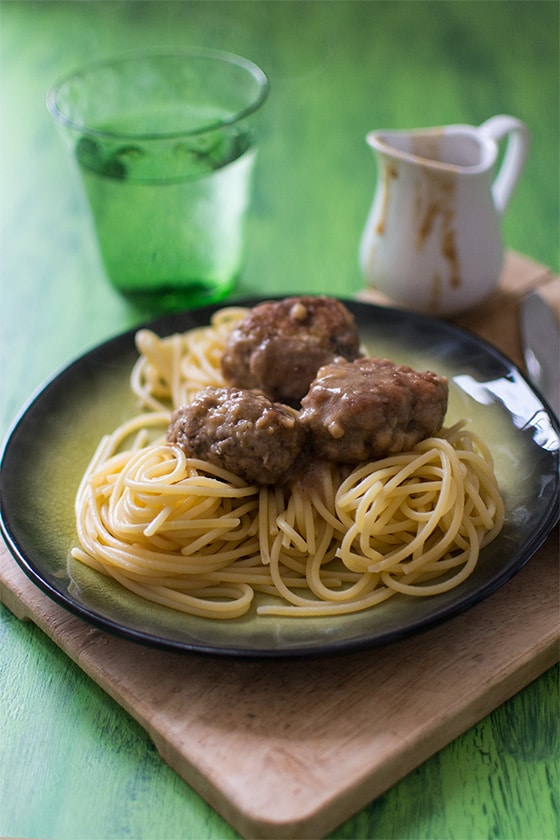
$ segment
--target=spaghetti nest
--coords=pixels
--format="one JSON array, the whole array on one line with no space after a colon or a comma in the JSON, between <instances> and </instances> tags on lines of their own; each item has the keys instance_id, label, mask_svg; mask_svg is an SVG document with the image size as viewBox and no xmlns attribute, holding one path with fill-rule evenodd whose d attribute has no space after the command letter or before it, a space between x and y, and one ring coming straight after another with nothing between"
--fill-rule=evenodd
<instances>
[{"instance_id":1,"label":"spaghetti nest","mask_svg":"<svg viewBox=\"0 0 560 840\"><path fill-rule=\"evenodd\" d=\"M180 448L166 443L163 436L172 409L209 384L222 385L219 363L225 337L243 311L230 309L219 312L209 327L161 340L144 330L137 338L141 354L130 382L147 410L102 440L76 495L76 517L79 545L72 550L73 558L111 577L136 594L177 611L213 618L230 619L245 615L254 604L259 615L312 616L348 614L367 609L397 594L430 597L448 591L466 580L477 564L481 548L495 538L504 523L504 508L487 446L461 422L417 444L412 450L353 468L325 462L309 463L293 481L277 487L257 487L220 468L186 456Z\"/></svg>"}]
</instances>

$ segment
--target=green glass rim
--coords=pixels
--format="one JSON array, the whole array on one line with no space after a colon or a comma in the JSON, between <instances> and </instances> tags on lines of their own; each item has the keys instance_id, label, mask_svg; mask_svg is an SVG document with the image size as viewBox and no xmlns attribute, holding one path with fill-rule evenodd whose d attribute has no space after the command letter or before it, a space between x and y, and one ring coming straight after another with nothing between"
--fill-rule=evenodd
<instances>
[{"instance_id":1,"label":"green glass rim","mask_svg":"<svg viewBox=\"0 0 560 840\"><path fill-rule=\"evenodd\" d=\"M90 63L64 76L51 86L47 93L46 104L49 113L59 124L82 134L110 139L162 140L199 135L233 125L250 116L257 111L267 98L270 87L268 78L262 69L251 60L234 53L203 47L175 50L163 49L136 51ZM256 95L248 105L226 117L212 120L196 128L177 128L172 131L134 132L104 130L87 125L87 121L78 121L72 118L59 107L59 100L62 89L72 81L103 69L152 59L177 59L182 60L199 59L216 61L245 70L252 77L256 84Z\"/></svg>"}]
</instances>

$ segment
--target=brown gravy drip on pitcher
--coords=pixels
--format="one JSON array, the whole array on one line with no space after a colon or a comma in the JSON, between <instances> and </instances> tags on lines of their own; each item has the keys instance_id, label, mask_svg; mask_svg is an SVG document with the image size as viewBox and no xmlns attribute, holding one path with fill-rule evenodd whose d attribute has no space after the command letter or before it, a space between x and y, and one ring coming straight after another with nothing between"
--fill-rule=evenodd
<instances>
[{"instance_id":1,"label":"brown gravy drip on pitcher","mask_svg":"<svg viewBox=\"0 0 560 840\"><path fill-rule=\"evenodd\" d=\"M387 210L389 202L390 188L391 180L398 178L398 172L395 166L387 164L383 170L383 189L382 208L376 228L376 232L380 235L384 234L385 229Z\"/></svg>"},{"instance_id":2,"label":"brown gravy drip on pitcher","mask_svg":"<svg viewBox=\"0 0 560 840\"><path fill-rule=\"evenodd\" d=\"M440 220L440 237L439 242L441 254L449 266L449 284L453 287L458 287L461 282L459 262L454 224L455 216L455 204L456 178L453 172L432 170L429 174L416 181L416 192L414 204L414 213L417 224L416 239L416 246L419 251L423 249L427 240L434 230L437 221Z\"/></svg>"}]
</instances>

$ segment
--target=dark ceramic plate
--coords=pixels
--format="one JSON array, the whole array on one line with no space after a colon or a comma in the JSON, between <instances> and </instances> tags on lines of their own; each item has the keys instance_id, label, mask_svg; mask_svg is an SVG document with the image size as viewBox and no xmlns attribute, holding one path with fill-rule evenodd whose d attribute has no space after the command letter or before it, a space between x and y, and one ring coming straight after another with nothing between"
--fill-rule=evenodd
<instances>
[{"instance_id":1,"label":"dark ceramic plate","mask_svg":"<svg viewBox=\"0 0 560 840\"><path fill-rule=\"evenodd\" d=\"M112 339L80 357L54 377L31 399L13 426L4 449L0 477L1 528L14 557L33 582L57 602L95 626L134 640L172 650L250 657L275 657L336 653L384 644L417 632L460 613L490 595L509 580L536 552L556 523L559 488L559 433L558 420L517 368L500 353L476 337L442 321L373 305L344 301L355 316L364 342L371 353L419 368L430 368L450 378L450 400L446 424L468 416L472 429L484 437L494 457L497 475L506 506L506 525L497 539L483 550L475 573L459 587L438 597L410 598L399 595L366 612L334 618L284 618L248 616L227 622L186 616L144 601L98 573L68 559L74 540L73 500L80 478L101 435L109 432L138 409L127 382L136 355L133 330ZM162 336L208 323L214 306L161 318L148 325ZM254 305L255 299L235 303Z\"/></svg>"}]
</instances>

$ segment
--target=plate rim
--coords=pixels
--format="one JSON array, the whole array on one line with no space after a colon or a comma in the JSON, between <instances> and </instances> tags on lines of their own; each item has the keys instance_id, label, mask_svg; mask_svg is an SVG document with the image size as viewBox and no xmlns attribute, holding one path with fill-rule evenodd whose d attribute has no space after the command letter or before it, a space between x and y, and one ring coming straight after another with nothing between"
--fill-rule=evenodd
<instances>
[{"instance_id":1,"label":"plate rim","mask_svg":"<svg viewBox=\"0 0 560 840\"><path fill-rule=\"evenodd\" d=\"M539 527L514 555L515 560L510 561L502 571L481 587L483 594L476 589L452 605L444 605L400 628L388 630L373 637L364 635L301 646L256 648L172 639L129 627L91 608L52 585L28 557L25 549L11 527L6 514L2 475L10 447L32 408L63 378L94 356L110 356L114 347L122 346L122 352L134 349L134 338L139 329L151 329L163 337L207 323L214 312L225 307L250 307L266 301L280 300L296 295L285 294L265 296L240 296L194 309L158 315L107 338L85 350L61 366L38 386L23 404L8 429L0 449L0 532L14 560L30 580L45 594L67 611L99 629L129 641L178 653L254 659L270 659L340 655L386 645L425 631L465 612L501 588L524 567L544 543L560 518L560 510L550 504ZM560 423L545 397L513 360L491 343L470 330L448 321L408 310L380 305L357 299L337 297L347 308L401 320L410 320L453 336L467 338L510 373L514 372L529 388L541 403L556 435L560 439ZM560 480L560 465L558 465L557 484Z\"/></svg>"}]
</instances>

